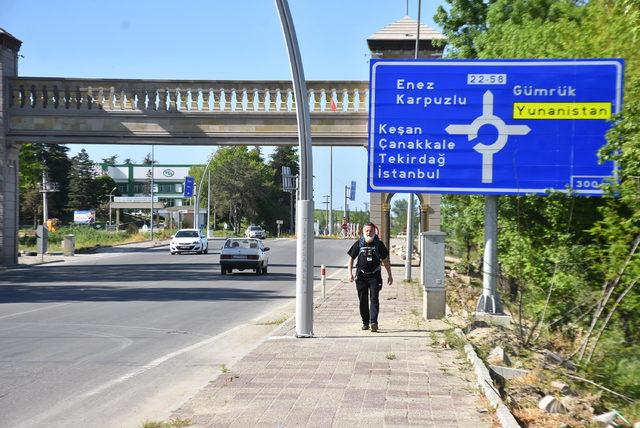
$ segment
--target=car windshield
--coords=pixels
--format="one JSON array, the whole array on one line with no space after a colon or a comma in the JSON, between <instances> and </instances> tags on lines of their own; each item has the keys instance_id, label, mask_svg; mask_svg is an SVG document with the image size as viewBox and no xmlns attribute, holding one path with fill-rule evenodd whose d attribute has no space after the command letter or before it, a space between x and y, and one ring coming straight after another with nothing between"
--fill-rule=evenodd
<instances>
[{"instance_id":1,"label":"car windshield","mask_svg":"<svg viewBox=\"0 0 640 428\"><path fill-rule=\"evenodd\" d=\"M225 244L224 248L258 248L258 243L256 240L250 239L235 239L231 240L227 240Z\"/></svg>"},{"instance_id":2,"label":"car windshield","mask_svg":"<svg viewBox=\"0 0 640 428\"><path fill-rule=\"evenodd\" d=\"M248 229L251 231L260 231L261 229L261 227L257 226L252 226Z\"/></svg>"},{"instance_id":3,"label":"car windshield","mask_svg":"<svg viewBox=\"0 0 640 428\"><path fill-rule=\"evenodd\" d=\"M175 236L175 237L179 238L184 237L190 237L197 238L199 237L199 233L196 231L182 230L184 231L178 231Z\"/></svg>"}]
</instances>

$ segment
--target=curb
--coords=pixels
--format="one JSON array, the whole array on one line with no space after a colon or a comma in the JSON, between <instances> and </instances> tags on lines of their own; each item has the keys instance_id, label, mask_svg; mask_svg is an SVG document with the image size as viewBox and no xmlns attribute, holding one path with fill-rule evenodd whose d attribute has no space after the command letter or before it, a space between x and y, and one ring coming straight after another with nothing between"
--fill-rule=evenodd
<instances>
[{"instance_id":1,"label":"curb","mask_svg":"<svg viewBox=\"0 0 640 428\"><path fill-rule=\"evenodd\" d=\"M484 363L477 355L473 347L467 340L461 329L457 328L453 332L465 342L464 349L468 360L474 368L477 378L477 383L486 398L496 411L496 415L502 427L509 428L519 428L521 427L508 408L503 402L499 394L494 386L488 370Z\"/></svg>"},{"instance_id":2,"label":"curb","mask_svg":"<svg viewBox=\"0 0 640 428\"><path fill-rule=\"evenodd\" d=\"M109 253L109 249L142 243L148 243L152 242L148 240L146 241L140 241L106 246L94 247L85 251L76 251L75 254L84 255L92 255ZM55 263L61 263L66 261L65 256L60 251L48 256L56 256L62 258L45 261L36 261L33 263L19 263L15 266L26 266L24 267L37 266ZM160 247L168 245L168 242L154 240L150 246L142 246L137 249L141 250Z\"/></svg>"}]
</instances>

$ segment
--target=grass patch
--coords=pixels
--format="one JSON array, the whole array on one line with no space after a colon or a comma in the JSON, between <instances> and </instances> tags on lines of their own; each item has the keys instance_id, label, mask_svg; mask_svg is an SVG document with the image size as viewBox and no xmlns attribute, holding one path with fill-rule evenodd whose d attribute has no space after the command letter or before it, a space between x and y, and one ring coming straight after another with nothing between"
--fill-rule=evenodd
<instances>
[{"instance_id":1,"label":"grass patch","mask_svg":"<svg viewBox=\"0 0 640 428\"><path fill-rule=\"evenodd\" d=\"M175 418L168 421L152 421L146 420L141 426L141 428L179 428L186 427L192 425L192 420L188 419Z\"/></svg>"},{"instance_id":2,"label":"grass patch","mask_svg":"<svg viewBox=\"0 0 640 428\"><path fill-rule=\"evenodd\" d=\"M288 318L288 316L286 315L281 316L283 317L273 320L271 320L263 322L257 323L259 325L280 325L284 323Z\"/></svg>"},{"instance_id":3,"label":"grass patch","mask_svg":"<svg viewBox=\"0 0 640 428\"><path fill-rule=\"evenodd\" d=\"M225 373L225 374L230 372L230 371L226 366L225 364L221 364L220 367L220 371L221 373Z\"/></svg>"},{"instance_id":4,"label":"grass patch","mask_svg":"<svg viewBox=\"0 0 640 428\"><path fill-rule=\"evenodd\" d=\"M395 360L397 358L395 353L387 353L386 355L386 359L391 360Z\"/></svg>"},{"instance_id":5,"label":"grass patch","mask_svg":"<svg viewBox=\"0 0 640 428\"><path fill-rule=\"evenodd\" d=\"M48 252L57 252L62 251L62 243L65 235L74 234L76 242L75 248L79 251L105 246L109 246L135 242L140 242L150 239L150 233L140 233L125 231L111 232L101 229L95 229L89 226L79 225L60 227L56 232L49 232L48 237ZM31 236L31 230L22 230L22 234L28 234L19 238L19 251L35 251L36 247L36 240L35 236ZM168 239L176 231L171 229L154 229L154 239L159 240Z\"/></svg>"},{"instance_id":6,"label":"grass patch","mask_svg":"<svg viewBox=\"0 0 640 428\"><path fill-rule=\"evenodd\" d=\"M465 343L464 339L455 334L454 330L445 330L444 333L445 340L448 345L462 353L463 355L465 354L464 349Z\"/></svg>"}]
</instances>

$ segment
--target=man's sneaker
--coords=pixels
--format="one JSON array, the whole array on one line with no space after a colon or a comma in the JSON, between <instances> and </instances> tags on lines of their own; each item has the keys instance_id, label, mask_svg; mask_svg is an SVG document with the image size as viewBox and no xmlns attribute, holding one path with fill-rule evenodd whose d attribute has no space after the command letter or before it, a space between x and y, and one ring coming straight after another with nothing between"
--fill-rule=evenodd
<instances>
[{"instance_id":1,"label":"man's sneaker","mask_svg":"<svg viewBox=\"0 0 640 428\"><path fill-rule=\"evenodd\" d=\"M369 330L369 325L367 324L363 324L362 329L363 330Z\"/></svg>"},{"instance_id":2,"label":"man's sneaker","mask_svg":"<svg viewBox=\"0 0 640 428\"><path fill-rule=\"evenodd\" d=\"M378 331L378 327L377 323L372 323L371 326L371 330L372 332L376 332Z\"/></svg>"}]
</instances>

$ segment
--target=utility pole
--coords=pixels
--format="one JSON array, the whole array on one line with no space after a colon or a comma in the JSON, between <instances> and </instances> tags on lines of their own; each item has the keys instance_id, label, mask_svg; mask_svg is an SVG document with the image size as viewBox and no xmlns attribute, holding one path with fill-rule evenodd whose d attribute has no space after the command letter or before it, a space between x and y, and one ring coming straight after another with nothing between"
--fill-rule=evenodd
<instances>
[{"instance_id":1,"label":"utility pole","mask_svg":"<svg viewBox=\"0 0 640 428\"><path fill-rule=\"evenodd\" d=\"M58 192L60 190L59 183L55 182L49 182L47 174L44 170L42 173L42 182L40 187L40 191L43 195L43 226L46 226L48 219L48 193Z\"/></svg>"},{"instance_id":2,"label":"utility pole","mask_svg":"<svg viewBox=\"0 0 640 428\"><path fill-rule=\"evenodd\" d=\"M47 196L48 190L46 174L43 170L42 175L42 182L43 204L43 225L46 225L46 223L48 219L48 205Z\"/></svg>"},{"instance_id":3,"label":"utility pole","mask_svg":"<svg viewBox=\"0 0 640 428\"><path fill-rule=\"evenodd\" d=\"M330 146L330 152L329 185L329 215L328 219L329 231L329 235L333 235L333 208L332 201L333 203L332 175L332 170L333 148L334 147Z\"/></svg>"},{"instance_id":4,"label":"utility pole","mask_svg":"<svg viewBox=\"0 0 640 428\"><path fill-rule=\"evenodd\" d=\"M330 202L329 200L330 196L329 195L325 195L322 197L326 199L325 200L324 202L321 202L326 205L325 208L326 212L327 226L327 231L329 231L329 220L330 222L329 215L329 206Z\"/></svg>"}]
</instances>

